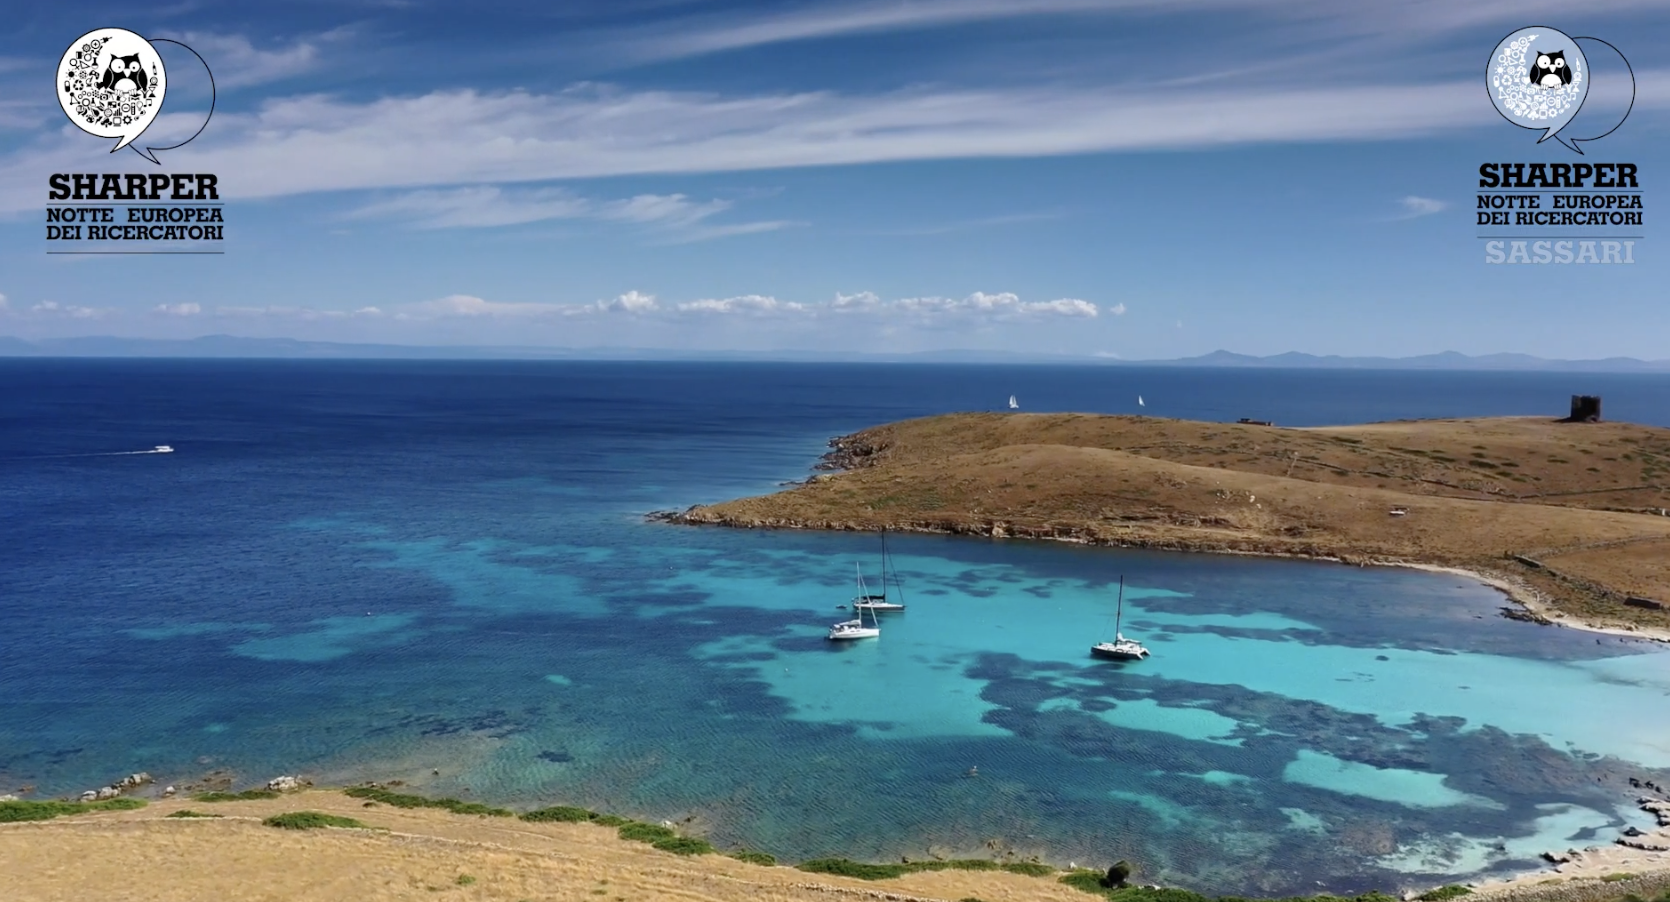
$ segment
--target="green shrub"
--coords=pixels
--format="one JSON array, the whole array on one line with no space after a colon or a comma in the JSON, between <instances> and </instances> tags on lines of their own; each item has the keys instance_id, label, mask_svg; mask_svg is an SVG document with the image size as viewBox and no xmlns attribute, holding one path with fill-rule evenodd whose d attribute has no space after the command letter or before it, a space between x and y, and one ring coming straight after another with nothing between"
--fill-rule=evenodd
<instances>
[{"instance_id":1,"label":"green shrub","mask_svg":"<svg viewBox=\"0 0 1670 902\"><path fill-rule=\"evenodd\" d=\"M1120 902L1208 902L1207 898L1191 891L1173 888L1149 889L1138 887L1127 887L1114 890L1103 890L1106 898ZM1325 902L1331 898L1327 896L1319 896L1303 900L1301 902ZM1219 902L1232 902L1231 897L1220 897Z\"/></svg>"},{"instance_id":2,"label":"green shrub","mask_svg":"<svg viewBox=\"0 0 1670 902\"><path fill-rule=\"evenodd\" d=\"M264 825L277 828L302 830L332 827L339 828L347 828L368 829L366 825L354 819L313 811L299 811L271 816L261 821Z\"/></svg>"},{"instance_id":3,"label":"green shrub","mask_svg":"<svg viewBox=\"0 0 1670 902\"><path fill-rule=\"evenodd\" d=\"M1103 882L1105 875L1102 871L1080 868L1071 871L1058 878L1058 882L1088 893L1102 894L1105 889Z\"/></svg>"},{"instance_id":4,"label":"green shrub","mask_svg":"<svg viewBox=\"0 0 1670 902\"><path fill-rule=\"evenodd\" d=\"M473 876L467 875L461 875L456 878L455 883L460 886L468 886L473 884L477 881Z\"/></svg>"},{"instance_id":5,"label":"green shrub","mask_svg":"<svg viewBox=\"0 0 1670 902\"><path fill-rule=\"evenodd\" d=\"M192 797L193 801L209 803L271 799L280 798L280 792L264 789L252 789L234 793L219 791L214 791L198 794Z\"/></svg>"},{"instance_id":6,"label":"green shrub","mask_svg":"<svg viewBox=\"0 0 1670 902\"><path fill-rule=\"evenodd\" d=\"M1013 862L1000 865L1001 869L1008 872L1033 877L1043 877L1054 873L1055 869L1047 865L1034 862Z\"/></svg>"},{"instance_id":7,"label":"green shrub","mask_svg":"<svg viewBox=\"0 0 1670 902\"><path fill-rule=\"evenodd\" d=\"M189 809L183 809L169 814L165 817L172 818L219 818L224 815L200 812Z\"/></svg>"},{"instance_id":8,"label":"green shrub","mask_svg":"<svg viewBox=\"0 0 1670 902\"><path fill-rule=\"evenodd\" d=\"M1468 895L1472 892L1468 887L1457 885L1447 885L1429 891L1418 896L1417 899L1421 902L1441 902L1461 896Z\"/></svg>"},{"instance_id":9,"label":"green shrub","mask_svg":"<svg viewBox=\"0 0 1670 902\"><path fill-rule=\"evenodd\" d=\"M594 814L591 820L592 823L608 827L620 827L632 822L631 819L609 814Z\"/></svg>"},{"instance_id":10,"label":"green shrub","mask_svg":"<svg viewBox=\"0 0 1670 902\"><path fill-rule=\"evenodd\" d=\"M446 810L455 814L512 817L515 813L507 809L493 807L480 803L448 798L432 798L410 794L392 792L381 787L359 786L347 789L343 792L352 797L366 799L401 808L413 809L420 808L432 808Z\"/></svg>"},{"instance_id":11,"label":"green shrub","mask_svg":"<svg viewBox=\"0 0 1670 902\"><path fill-rule=\"evenodd\" d=\"M658 825L639 822L631 822L620 827L617 833L621 839L650 843L654 843L675 838L677 835L672 829Z\"/></svg>"},{"instance_id":12,"label":"green shrub","mask_svg":"<svg viewBox=\"0 0 1670 902\"><path fill-rule=\"evenodd\" d=\"M900 864L879 865L862 863L843 858L825 858L803 862L795 867L803 871L870 880L897 878L913 869L909 866Z\"/></svg>"},{"instance_id":13,"label":"green shrub","mask_svg":"<svg viewBox=\"0 0 1670 902\"><path fill-rule=\"evenodd\" d=\"M706 841L698 838L675 836L675 837L654 842L652 846L659 850L680 855L700 855L711 854L717 851Z\"/></svg>"},{"instance_id":14,"label":"green shrub","mask_svg":"<svg viewBox=\"0 0 1670 902\"><path fill-rule=\"evenodd\" d=\"M1108 868L1103 881L1103 885L1110 888L1121 888L1125 886L1134 869L1126 860L1120 860Z\"/></svg>"},{"instance_id":15,"label":"green shrub","mask_svg":"<svg viewBox=\"0 0 1670 902\"><path fill-rule=\"evenodd\" d=\"M592 821L599 817L596 813L586 809L568 806L553 806L523 813L519 816L521 820L531 822L585 822Z\"/></svg>"},{"instance_id":16,"label":"green shrub","mask_svg":"<svg viewBox=\"0 0 1670 902\"><path fill-rule=\"evenodd\" d=\"M1620 882L1636 876L1632 873L1624 872L1617 872L1604 875L1600 878L1604 882Z\"/></svg>"},{"instance_id":17,"label":"green shrub","mask_svg":"<svg viewBox=\"0 0 1670 902\"><path fill-rule=\"evenodd\" d=\"M0 802L0 823L47 820L61 816L106 810L132 810L145 807L147 803L142 799L118 798L92 802L35 801L16 800Z\"/></svg>"},{"instance_id":18,"label":"green shrub","mask_svg":"<svg viewBox=\"0 0 1670 902\"><path fill-rule=\"evenodd\" d=\"M752 864L767 866L776 866L776 860L774 856L768 853L746 850L740 850L729 853L729 857Z\"/></svg>"}]
</instances>

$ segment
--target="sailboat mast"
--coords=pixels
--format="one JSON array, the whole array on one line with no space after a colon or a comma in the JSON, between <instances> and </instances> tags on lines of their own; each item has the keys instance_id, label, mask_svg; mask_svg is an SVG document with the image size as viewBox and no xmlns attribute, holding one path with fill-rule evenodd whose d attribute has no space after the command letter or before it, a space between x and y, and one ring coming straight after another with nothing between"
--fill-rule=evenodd
<instances>
[{"instance_id":1,"label":"sailboat mast","mask_svg":"<svg viewBox=\"0 0 1670 902\"><path fill-rule=\"evenodd\" d=\"M1122 618L1123 580L1123 575L1121 575L1119 582L1118 599L1116 611L1116 638L1122 638L1120 631L1120 626Z\"/></svg>"},{"instance_id":2,"label":"sailboat mast","mask_svg":"<svg viewBox=\"0 0 1670 902\"><path fill-rule=\"evenodd\" d=\"M882 585L881 600L885 603L887 595L888 569L887 566L888 563L886 545L886 529L881 530L881 573Z\"/></svg>"}]
</instances>

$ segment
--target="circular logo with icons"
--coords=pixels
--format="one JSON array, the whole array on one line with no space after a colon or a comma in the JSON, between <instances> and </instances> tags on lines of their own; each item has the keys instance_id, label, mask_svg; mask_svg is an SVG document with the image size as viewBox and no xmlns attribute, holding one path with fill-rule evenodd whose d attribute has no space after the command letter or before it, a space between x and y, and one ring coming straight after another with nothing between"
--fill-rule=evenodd
<instances>
[{"instance_id":1,"label":"circular logo with icons","mask_svg":"<svg viewBox=\"0 0 1670 902\"><path fill-rule=\"evenodd\" d=\"M161 109L166 91L166 74L160 54L149 41L135 33L119 28L99 28L80 37L66 50L59 65L57 92L61 107L74 125L95 136L121 139L112 152L130 143L148 128Z\"/></svg>"}]
</instances>

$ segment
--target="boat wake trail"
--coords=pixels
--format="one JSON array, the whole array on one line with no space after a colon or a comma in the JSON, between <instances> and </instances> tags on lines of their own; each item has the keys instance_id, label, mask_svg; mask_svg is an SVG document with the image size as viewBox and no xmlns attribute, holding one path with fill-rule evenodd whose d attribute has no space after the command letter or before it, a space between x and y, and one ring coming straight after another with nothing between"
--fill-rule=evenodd
<instances>
[{"instance_id":1,"label":"boat wake trail","mask_svg":"<svg viewBox=\"0 0 1670 902\"><path fill-rule=\"evenodd\" d=\"M163 454L173 453L174 449L167 445L159 445L147 450L114 452L96 452L52 455L40 455L0 458L0 460L34 460L57 459L92 458L110 456L121 456Z\"/></svg>"}]
</instances>

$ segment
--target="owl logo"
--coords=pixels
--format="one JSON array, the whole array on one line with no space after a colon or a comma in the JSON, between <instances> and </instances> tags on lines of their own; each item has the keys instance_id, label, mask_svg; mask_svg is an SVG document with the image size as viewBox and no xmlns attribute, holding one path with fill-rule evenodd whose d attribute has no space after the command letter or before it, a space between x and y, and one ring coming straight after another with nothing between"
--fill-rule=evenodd
<instances>
[{"instance_id":1,"label":"owl logo","mask_svg":"<svg viewBox=\"0 0 1670 902\"><path fill-rule=\"evenodd\" d=\"M98 137L119 139L113 150L135 145L131 143L152 124L161 110L168 85L168 75L163 59L152 41L125 29L106 27L87 32L73 42L60 58L56 81L59 104L69 120L81 130ZM134 150L158 163L140 147Z\"/></svg>"},{"instance_id":2,"label":"owl logo","mask_svg":"<svg viewBox=\"0 0 1670 902\"><path fill-rule=\"evenodd\" d=\"M144 91L148 83L144 67L140 60L138 53L120 56L112 55L99 83L100 88L114 91L120 94L130 94Z\"/></svg>"},{"instance_id":3,"label":"owl logo","mask_svg":"<svg viewBox=\"0 0 1670 902\"><path fill-rule=\"evenodd\" d=\"M1528 77L1531 84L1544 88L1555 89L1571 84L1573 79L1571 69L1566 62L1563 49L1538 53L1529 69Z\"/></svg>"}]
</instances>

